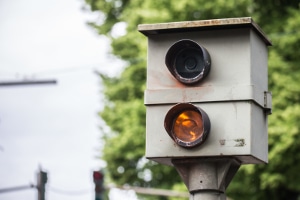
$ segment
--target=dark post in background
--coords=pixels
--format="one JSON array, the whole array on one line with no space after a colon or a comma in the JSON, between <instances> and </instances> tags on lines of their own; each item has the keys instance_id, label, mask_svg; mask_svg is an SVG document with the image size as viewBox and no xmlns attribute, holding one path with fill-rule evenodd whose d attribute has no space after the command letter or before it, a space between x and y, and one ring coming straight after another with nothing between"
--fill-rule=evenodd
<instances>
[{"instance_id":1,"label":"dark post in background","mask_svg":"<svg viewBox=\"0 0 300 200\"><path fill-rule=\"evenodd\" d=\"M38 200L45 200L45 186L47 182L47 173L41 170L40 170L37 175L37 184L38 196Z\"/></svg>"}]
</instances>

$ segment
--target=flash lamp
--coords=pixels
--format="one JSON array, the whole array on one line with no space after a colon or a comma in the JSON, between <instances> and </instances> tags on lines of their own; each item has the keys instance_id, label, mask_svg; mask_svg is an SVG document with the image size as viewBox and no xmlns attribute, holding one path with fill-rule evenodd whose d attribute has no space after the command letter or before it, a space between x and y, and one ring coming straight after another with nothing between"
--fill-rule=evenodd
<instances>
[{"instance_id":1,"label":"flash lamp","mask_svg":"<svg viewBox=\"0 0 300 200\"><path fill-rule=\"evenodd\" d=\"M179 81L184 84L192 84L196 83L200 81L207 76L210 70L211 62L210 56L207 50L196 42L192 40L188 39L184 39L178 41L169 48L166 54L165 59L165 63L171 74Z\"/></svg>"},{"instance_id":2,"label":"flash lamp","mask_svg":"<svg viewBox=\"0 0 300 200\"><path fill-rule=\"evenodd\" d=\"M193 105L189 103L179 103L170 109L165 118L164 123L165 128L170 137L180 146L187 148L195 147L203 143L207 137L209 133L210 129L210 121L207 114L200 108Z\"/></svg>"}]
</instances>

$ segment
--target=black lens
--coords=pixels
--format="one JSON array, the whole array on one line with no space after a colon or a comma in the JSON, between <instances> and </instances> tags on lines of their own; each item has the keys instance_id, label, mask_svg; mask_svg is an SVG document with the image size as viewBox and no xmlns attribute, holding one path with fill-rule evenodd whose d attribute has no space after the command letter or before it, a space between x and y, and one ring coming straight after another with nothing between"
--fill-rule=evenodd
<instances>
[{"instance_id":1,"label":"black lens","mask_svg":"<svg viewBox=\"0 0 300 200\"><path fill-rule=\"evenodd\" d=\"M210 56L207 50L192 40L184 39L185 40L180 40L171 46L168 51L166 55L165 60L166 65L173 76L179 81L185 84L193 84L198 82L205 78L209 72L211 63Z\"/></svg>"},{"instance_id":2,"label":"black lens","mask_svg":"<svg viewBox=\"0 0 300 200\"><path fill-rule=\"evenodd\" d=\"M203 66L204 66L203 62L203 58L201 53L199 50L192 48L186 48L188 49L184 49L178 53L177 57L176 55L175 68L176 70L179 75L184 78L193 78L200 74L203 70Z\"/></svg>"}]
</instances>

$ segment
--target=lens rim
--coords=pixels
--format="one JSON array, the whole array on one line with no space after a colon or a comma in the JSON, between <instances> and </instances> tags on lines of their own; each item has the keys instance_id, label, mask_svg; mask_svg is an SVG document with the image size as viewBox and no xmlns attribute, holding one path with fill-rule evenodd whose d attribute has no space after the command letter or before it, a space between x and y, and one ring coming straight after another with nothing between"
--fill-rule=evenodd
<instances>
[{"instance_id":1,"label":"lens rim","mask_svg":"<svg viewBox=\"0 0 300 200\"><path fill-rule=\"evenodd\" d=\"M196 42L192 40L188 39L183 39L174 43L168 50L165 57L165 63L168 69L173 76L179 81L184 84L194 84L201 81L203 79L207 76L210 70L211 66L211 61L210 56L207 50ZM194 49L199 52L203 60L203 63L202 70L197 74L193 77L189 78L184 77L177 71L176 62L178 55L182 53L184 50Z\"/></svg>"},{"instance_id":2,"label":"lens rim","mask_svg":"<svg viewBox=\"0 0 300 200\"><path fill-rule=\"evenodd\" d=\"M209 134L210 130L210 126L211 126L209 118L206 112L200 108L190 103L179 103L172 107L168 112L165 117L164 124L165 129L170 137L172 138L175 143L182 147L187 148L192 148L201 145L207 138ZM178 139L173 131L173 129L174 123L177 118L179 114L187 110L193 110L197 112L202 116L203 124L203 134L195 140L190 142L185 141Z\"/></svg>"}]
</instances>

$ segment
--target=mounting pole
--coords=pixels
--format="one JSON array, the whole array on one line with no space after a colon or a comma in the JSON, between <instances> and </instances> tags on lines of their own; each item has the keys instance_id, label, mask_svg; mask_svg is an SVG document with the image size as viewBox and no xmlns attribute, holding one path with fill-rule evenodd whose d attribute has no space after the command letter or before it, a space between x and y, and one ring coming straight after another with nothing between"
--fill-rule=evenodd
<instances>
[{"instance_id":1,"label":"mounting pole","mask_svg":"<svg viewBox=\"0 0 300 200\"><path fill-rule=\"evenodd\" d=\"M177 159L171 160L188 189L190 193L190 200L226 200L226 196L225 192L227 187L238 170L241 164L239 161L234 158L223 158L216 158L182 159Z\"/></svg>"}]
</instances>

